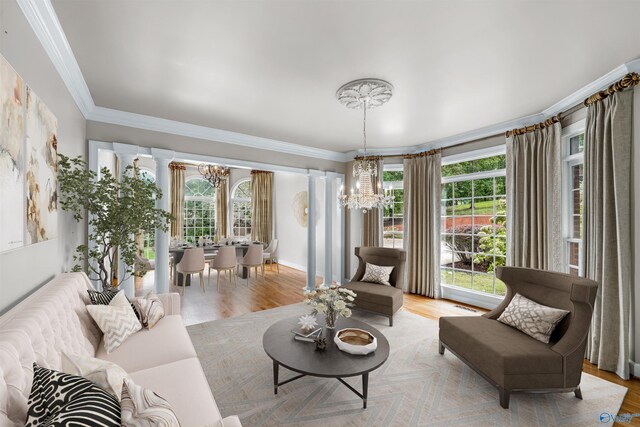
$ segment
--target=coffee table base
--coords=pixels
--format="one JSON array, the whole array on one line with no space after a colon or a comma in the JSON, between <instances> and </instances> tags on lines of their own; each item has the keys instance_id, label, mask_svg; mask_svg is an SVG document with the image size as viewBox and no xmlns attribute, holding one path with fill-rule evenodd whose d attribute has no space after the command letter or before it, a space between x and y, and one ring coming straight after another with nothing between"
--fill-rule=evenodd
<instances>
[{"instance_id":1,"label":"coffee table base","mask_svg":"<svg viewBox=\"0 0 640 427\"><path fill-rule=\"evenodd\" d=\"M363 409L367 409L368 382L369 372L362 374L362 386L363 392L361 393L354 388L346 382L340 377L335 377L338 381L345 385L346 387L360 398L362 399L363 403ZM296 376L282 382L278 382L279 372L279 364L275 361L273 361L274 387L274 394L278 394L278 387L309 375L301 374Z\"/></svg>"}]
</instances>

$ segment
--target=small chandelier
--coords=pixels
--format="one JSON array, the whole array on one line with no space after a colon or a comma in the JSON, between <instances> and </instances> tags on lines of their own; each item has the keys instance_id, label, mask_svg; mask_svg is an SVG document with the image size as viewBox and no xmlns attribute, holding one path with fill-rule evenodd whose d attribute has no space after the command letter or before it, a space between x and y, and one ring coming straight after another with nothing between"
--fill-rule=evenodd
<instances>
[{"instance_id":1,"label":"small chandelier","mask_svg":"<svg viewBox=\"0 0 640 427\"><path fill-rule=\"evenodd\" d=\"M363 128L364 146L363 155L355 157L355 162L353 168L353 176L356 181L356 192L352 187L348 195L344 193L344 187L341 187L341 193L338 197L338 201L341 205L350 209L362 209L365 213L369 210L375 208L382 208L388 206L392 203L393 198L390 194L386 195L378 180L378 165L377 158L367 155L366 120L367 110L385 104L392 96L393 87L386 81L375 79L361 79L344 84L336 93L339 102L351 109L363 109ZM377 193L374 189L374 182L377 182Z\"/></svg>"},{"instance_id":2,"label":"small chandelier","mask_svg":"<svg viewBox=\"0 0 640 427\"><path fill-rule=\"evenodd\" d=\"M199 172L214 188L218 188L220 184L228 179L229 173L229 168L223 166L207 164L201 164L197 167Z\"/></svg>"}]
</instances>

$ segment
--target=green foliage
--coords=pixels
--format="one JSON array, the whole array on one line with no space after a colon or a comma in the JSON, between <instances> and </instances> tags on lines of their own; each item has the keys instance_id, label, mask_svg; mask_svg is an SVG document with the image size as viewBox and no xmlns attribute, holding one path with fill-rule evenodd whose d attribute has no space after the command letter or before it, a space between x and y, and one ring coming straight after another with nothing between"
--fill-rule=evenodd
<instances>
[{"instance_id":1,"label":"green foliage","mask_svg":"<svg viewBox=\"0 0 640 427\"><path fill-rule=\"evenodd\" d=\"M71 212L78 223L86 216L90 232L88 238L95 246L80 245L76 249L75 261L81 263L89 260L87 268L91 279L101 281L103 288L109 288L112 283L111 272L116 270L116 250L127 266L126 271L119 271L118 284L135 274L136 256L138 252L135 235L141 232L151 232L156 228L166 232L171 215L167 212L156 208L156 202L162 195L161 190L151 181L136 178L133 167L126 167L120 182L105 168L101 169L100 177L93 171L88 170L86 162L79 157L73 159L59 153L59 166L58 179L61 192L60 205L63 210ZM81 264L76 264L73 271L81 271ZM138 273L142 275L146 272L141 268Z\"/></svg>"},{"instance_id":2,"label":"green foliage","mask_svg":"<svg viewBox=\"0 0 640 427\"><path fill-rule=\"evenodd\" d=\"M500 200L500 206L498 206L497 216L493 217L493 224L481 228L480 233L480 237L478 243L479 253L474 256L473 262L476 264L487 264L487 272L494 272L496 267L505 265L506 255L506 215L506 202Z\"/></svg>"}]
</instances>

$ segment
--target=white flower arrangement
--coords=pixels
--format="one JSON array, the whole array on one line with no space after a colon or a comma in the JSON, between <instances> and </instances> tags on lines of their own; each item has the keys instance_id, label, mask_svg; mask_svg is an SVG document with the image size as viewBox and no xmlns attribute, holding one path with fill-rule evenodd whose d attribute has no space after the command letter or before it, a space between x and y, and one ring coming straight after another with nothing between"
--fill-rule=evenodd
<instances>
[{"instance_id":1,"label":"white flower arrangement","mask_svg":"<svg viewBox=\"0 0 640 427\"><path fill-rule=\"evenodd\" d=\"M335 327L335 322L340 315L347 318L352 315L351 307L354 306L353 302L357 295L351 290L335 285L329 286L321 286L312 291L304 290L304 303L313 307L312 315L321 314L325 314L327 327L331 328Z\"/></svg>"}]
</instances>

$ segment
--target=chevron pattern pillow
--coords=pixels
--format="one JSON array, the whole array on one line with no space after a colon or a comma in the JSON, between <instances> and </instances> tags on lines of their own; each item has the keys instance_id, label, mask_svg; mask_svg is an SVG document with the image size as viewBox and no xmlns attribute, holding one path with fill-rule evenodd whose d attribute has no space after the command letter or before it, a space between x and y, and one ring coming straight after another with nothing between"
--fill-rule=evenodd
<instances>
[{"instance_id":1,"label":"chevron pattern pillow","mask_svg":"<svg viewBox=\"0 0 640 427\"><path fill-rule=\"evenodd\" d=\"M130 305L122 290L110 301L109 305L88 305L87 310L103 333L104 347L108 355L123 343L128 337L142 328L141 324L131 309Z\"/></svg>"},{"instance_id":2,"label":"chevron pattern pillow","mask_svg":"<svg viewBox=\"0 0 640 427\"><path fill-rule=\"evenodd\" d=\"M389 281L390 275L394 267L392 266L378 266L370 263L366 263L364 276L360 281L374 283L391 286Z\"/></svg>"},{"instance_id":3,"label":"chevron pattern pillow","mask_svg":"<svg viewBox=\"0 0 640 427\"><path fill-rule=\"evenodd\" d=\"M121 406L121 423L123 427L151 427L155 426L168 427L180 427L179 421L167 401L152 391L136 385L130 378L124 379Z\"/></svg>"},{"instance_id":4,"label":"chevron pattern pillow","mask_svg":"<svg viewBox=\"0 0 640 427\"><path fill-rule=\"evenodd\" d=\"M497 320L515 328L543 343L548 343L553 332L556 327L569 311L546 306L542 305L523 296L517 293L513 298Z\"/></svg>"},{"instance_id":5,"label":"chevron pattern pillow","mask_svg":"<svg viewBox=\"0 0 640 427\"><path fill-rule=\"evenodd\" d=\"M108 305L115 296L117 295L118 291L111 289L105 289L102 291L87 290L90 299L92 304L97 305ZM134 303L130 303L131 307L139 321L141 320L141 316L136 307Z\"/></svg>"},{"instance_id":6,"label":"chevron pattern pillow","mask_svg":"<svg viewBox=\"0 0 640 427\"><path fill-rule=\"evenodd\" d=\"M119 402L111 395L85 378L43 368L35 363L33 365L34 374L32 386L28 402L28 412L25 427L81 426L121 427L121 410Z\"/></svg>"},{"instance_id":7,"label":"chevron pattern pillow","mask_svg":"<svg viewBox=\"0 0 640 427\"><path fill-rule=\"evenodd\" d=\"M134 303L137 307L140 314L140 321L144 327L150 329L157 324L158 321L163 318L165 314L164 307L161 300L153 292L149 292L144 298L139 297L134 300Z\"/></svg>"}]
</instances>

